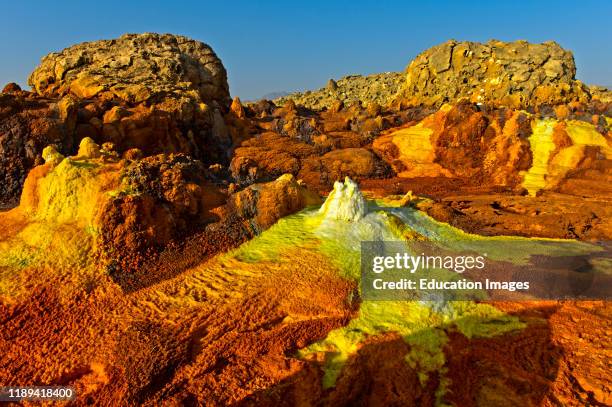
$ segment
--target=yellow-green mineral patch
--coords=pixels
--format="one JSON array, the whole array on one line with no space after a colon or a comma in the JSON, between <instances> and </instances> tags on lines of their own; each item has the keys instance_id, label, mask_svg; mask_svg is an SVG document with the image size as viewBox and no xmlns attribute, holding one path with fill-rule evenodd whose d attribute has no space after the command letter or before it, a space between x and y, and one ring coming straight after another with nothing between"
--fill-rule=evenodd
<instances>
[{"instance_id":1,"label":"yellow-green mineral patch","mask_svg":"<svg viewBox=\"0 0 612 407\"><path fill-rule=\"evenodd\" d=\"M546 177L548 173L548 164L551 152L555 150L556 147L552 137L554 128L557 123L554 119L535 120L532 128L533 132L529 138L532 154L532 165L525 175L523 185L528 191L530 195L535 196L538 191L545 188L546 184Z\"/></svg>"},{"instance_id":2,"label":"yellow-green mineral patch","mask_svg":"<svg viewBox=\"0 0 612 407\"><path fill-rule=\"evenodd\" d=\"M594 125L583 121L571 120L565 122L565 129L572 142L571 146L562 148L551 158L551 153L557 149L553 139L553 130L558 122L553 119L535 120L533 127L533 133L529 138L532 154L532 167L525 173L523 185L533 197L540 190L555 186L566 174L570 170L577 167L583 158L586 146L599 147L606 158L612 158L612 150L603 135L599 133Z\"/></svg>"},{"instance_id":3,"label":"yellow-green mineral patch","mask_svg":"<svg viewBox=\"0 0 612 407\"><path fill-rule=\"evenodd\" d=\"M435 220L423 213L409 207L397 207L393 202L377 201L368 201L368 214L354 221L349 221L327 216L325 212L312 208L282 219L259 236L221 257L240 261L243 267L272 267L270 262L286 263L287 273L292 271L291 259L283 254L290 250L314 251L325 256L342 277L360 282L360 242L373 240L406 242L416 240L424 240L448 249L460 251L468 249L488 253L489 258L527 265L532 254L552 255L556 256L588 253L597 249L586 243L554 239L533 239L518 237L486 237L470 234ZM438 374L442 383L437 393L440 401L446 388L444 347L448 330L457 330L468 338L496 336L525 327L517 317L510 316L489 305L466 301L427 302L413 301L366 301L361 302L357 316L346 326L330 332L326 338L299 351L297 356L304 359L322 353L325 387L333 387L346 363L358 350L367 337L393 332L401 336L410 346L410 352L404 356L407 363L417 371L424 384L432 374Z\"/></svg>"},{"instance_id":4,"label":"yellow-green mineral patch","mask_svg":"<svg viewBox=\"0 0 612 407\"><path fill-rule=\"evenodd\" d=\"M574 144L579 145L597 146L602 147L607 154L609 154L610 148L604 136L600 133L597 130L593 124L582 121L572 120L567 122L566 131Z\"/></svg>"}]
</instances>

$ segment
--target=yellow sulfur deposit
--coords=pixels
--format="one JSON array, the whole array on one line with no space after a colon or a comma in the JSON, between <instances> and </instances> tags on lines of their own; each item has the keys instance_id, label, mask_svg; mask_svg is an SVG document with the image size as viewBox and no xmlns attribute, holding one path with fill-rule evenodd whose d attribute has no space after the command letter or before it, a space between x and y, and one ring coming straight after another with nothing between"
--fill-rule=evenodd
<instances>
[{"instance_id":1,"label":"yellow sulfur deposit","mask_svg":"<svg viewBox=\"0 0 612 407\"><path fill-rule=\"evenodd\" d=\"M104 193L112 189L118 176L113 165L102 166L101 164L84 160L74 160L70 158L66 158L40 178L35 170L27 179L22 196L20 208L33 219L54 223L78 223L84 226L91 226L97 210L101 205L100 201L106 197Z\"/></svg>"},{"instance_id":2,"label":"yellow sulfur deposit","mask_svg":"<svg viewBox=\"0 0 612 407\"><path fill-rule=\"evenodd\" d=\"M28 278L25 269L40 267L54 271L53 278L61 279L65 277L81 284L86 284L87 276L98 273L91 258L93 241L95 236L95 218L99 209L119 183L120 163L102 163L97 160L63 157L54 147L50 146L43 150L43 157L47 163L31 170L25 182L19 206L5 213L0 213L0 230L6 231L0 238L0 299L11 302L24 291L23 280ZM93 145L87 141L80 146L89 148Z\"/></svg>"},{"instance_id":3,"label":"yellow sulfur deposit","mask_svg":"<svg viewBox=\"0 0 612 407\"><path fill-rule=\"evenodd\" d=\"M431 137L433 133L433 129L424 126L422 122L418 124L407 128L400 129L390 134L381 137L374 142L375 149L390 141L397 149L399 153L397 160L406 164L407 168L403 168L398 171L398 177L406 177L404 178L427 176L451 176L450 172L438 164L434 162L435 156L434 151L434 147L431 142Z\"/></svg>"},{"instance_id":4,"label":"yellow sulfur deposit","mask_svg":"<svg viewBox=\"0 0 612 407\"><path fill-rule=\"evenodd\" d=\"M52 165L56 165L60 163L64 158L64 156L58 152L55 146L51 145L46 147L45 147L42 152L42 156L46 163L48 163Z\"/></svg>"},{"instance_id":5,"label":"yellow sulfur deposit","mask_svg":"<svg viewBox=\"0 0 612 407\"><path fill-rule=\"evenodd\" d=\"M89 137L86 137L81 140L79 147L78 153L78 157L83 158L97 158L101 156L100 146L94 142L94 140Z\"/></svg>"},{"instance_id":6,"label":"yellow sulfur deposit","mask_svg":"<svg viewBox=\"0 0 612 407\"><path fill-rule=\"evenodd\" d=\"M546 176L548 172L548 163L551 152L555 150L555 145L552 139L553 130L557 122L551 119L545 120L538 120L534 122L532 135L529 138L533 159L531 167L524 177L523 185L528 191L530 195L534 195L546 186Z\"/></svg>"},{"instance_id":7,"label":"yellow sulfur deposit","mask_svg":"<svg viewBox=\"0 0 612 407\"><path fill-rule=\"evenodd\" d=\"M609 160L612 156L612 150L604 137L592 124L581 121L572 120L565 122L565 131L571 140L572 145L562 148L554 144L553 133L556 126L564 124L553 119L535 120L533 127L533 132L529 139L533 158L532 165L525 175L523 185L531 195L535 195L539 190L554 188L565 176L571 170L577 168L585 156L585 150L586 146L599 147L604 156Z\"/></svg>"},{"instance_id":8,"label":"yellow sulfur deposit","mask_svg":"<svg viewBox=\"0 0 612 407\"><path fill-rule=\"evenodd\" d=\"M602 147L602 150L608 159L611 157L612 151L606 140L602 134L598 132L594 125L581 121L572 120L567 122L567 128L566 130L575 145L596 146Z\"/></svg>"}]
</instances>

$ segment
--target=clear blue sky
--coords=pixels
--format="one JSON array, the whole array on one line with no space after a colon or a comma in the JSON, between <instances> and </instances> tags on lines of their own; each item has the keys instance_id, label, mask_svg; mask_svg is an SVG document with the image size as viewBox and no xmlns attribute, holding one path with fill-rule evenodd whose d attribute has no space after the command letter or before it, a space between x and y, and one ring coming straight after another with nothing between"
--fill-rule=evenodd
<instances>
[{"instance_id":1,"label":"clear blue sky","mask_svg":"<svg viewBox=\"0 0 612 407\"><path fill-rule=\"evenodd\" d=\"M365 74L386 71L403 70L409 61L424 49L449 39L483 41L494 38L506 41L520 39L536 42L554 40L574 52L578 70L578 78L588 83L612 85L612 1L575 0L571 1L405 1L240 1L151 1L27 1L11 0L0 3L0 56L0 85L12 81L25 85L27 77L43 55L78 42L116 37L126 32L166 32L182 34L210 44L221 58L228 71L231 93L247 100L270 92L302 90L323 87L327 80L353 73Z\"/></svg>"}]
</instances>

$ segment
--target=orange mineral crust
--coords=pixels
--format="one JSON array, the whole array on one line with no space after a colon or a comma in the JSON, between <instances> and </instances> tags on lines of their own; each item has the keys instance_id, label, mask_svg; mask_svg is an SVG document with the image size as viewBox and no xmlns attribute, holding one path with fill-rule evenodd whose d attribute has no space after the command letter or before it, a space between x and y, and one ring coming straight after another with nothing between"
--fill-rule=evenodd
<instances>
[{"instance_id":1,"label":"orange mineral crust","mask_svg":"<svg viewBox=\"0 0 612 407\"><path fill-rule=\"evenodd\" d=\"M503 302L476 296L464 301L438 297L375 300L367 296L361 269L361 242L428 244L440 251L474 250L493 264L546 273L536 262L546 259L581 275L609 276L612 229L612 98L608 90L586 86L577 80L573 54L555 43L448 41L419 54L404 72L347 76L317 90L249 103L230 96L225 67L209 45L179 35L146 33L78 44L46 56L30 76L31 91L9 83L0 95L0 386L72 386L77 396L68 405L157 406L207 405L306 406L562 406L611 405L612 308L608 300L543 300L521 294Z\"/></svg>"}]
</instances>

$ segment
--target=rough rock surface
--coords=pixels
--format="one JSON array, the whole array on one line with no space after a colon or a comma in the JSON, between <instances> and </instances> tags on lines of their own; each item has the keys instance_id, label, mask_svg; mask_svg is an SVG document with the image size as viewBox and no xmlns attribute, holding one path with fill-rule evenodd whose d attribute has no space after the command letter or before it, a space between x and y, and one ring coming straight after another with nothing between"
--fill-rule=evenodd
<instances>
[{"instance_id":1,"label":"rough rock surface","mask_svg":"<svg viewBox=\"0 0 612 407\"><path fill-rule=\"evenodd\" d=\"M215 210L221 219L228 219L232 222L239 220L245 228L245 234L253 236L268 228L281 218L298 211L308 206L322 203L320 197L314 192L308 189L304 184L299 182L290 174L284 174L274 181L266 183L252 185L239 192L232 194L228 199L226 205Z\"/></svg>"},{"instance_id":2,"label":"rough rock surface","mask_svg":"<svg viewBox=\"0 0 612 407\"><path fill-rule=\"evenodd\" d=\"M521 182L519 172L528 169L531 163L531 154L527 137L531 134L530 118L523 113L510 111L499 111L492 114L486 114L472 104L464 103L454 106L446 106L417 124L388 132L374 141L373 146L374 150L393 167L398 176L406 178L423 177L433 177L466 178L478 182L485 182L504 185L515 185Z\"/></svg>"},{"instance_id":3,"label":"rough rock surface","mask_svg":"<svg viewBox=\"0 0 612 407\"><path fill-rule=\"evenodd\" d=\"M554 104L565 103L576 100L585 101L589 99L588 89L575 79L576 69L572 53L562 48L555 42L547 42L540 44L532 44L525 41L518 41L509 43L493 40L487 43L461 42L452 40L431 48L418 55L407 67L405 81L395 101L398 105L415 105L422 104L439 106L444 103L456 101L461 98L466 98L473 102L480 102L519 108L543 104Z\"/></svg>"},{"instance_id":4,"label":"rough rock surface","mask_svg":"<svg viewBox=\"0 0 612 407\"><path fill-rule=\"evenodd\" d=\"M144 156L165 153L185 153L208 164L227 162L233 140L223 117L229 109L230 101L225 69L220 61L208 45L181 36L152 34L127 34L117 39L82 43L46 56L32 74L29 81L35 92L22 91L14 84L6 85L0 97L0 191L0 206L14 206L17 202L24 179L29 169L41 162L40 154L45 146L53 143L62 154L73 155L80 140L88 136L99 144L110 142L119 154L137 148Z\"/></svg>"},{"instance_id":5,"label":"rough rock surface","mask_svg":"<svg viewBox=\"0 0 612 407\"><path fill-rule=\"evenodd\" d=\"M208 212L213 208L223 203L225 197L206 177L206 171L201 162L179 154L151 156L128 164L122 171L122 185L116 193L101 206L95 222L99 231L96 247L100 263L106 267L111 274L120 274L135 270L170 243L184 237L214 218Z\"/></svg>"},{"instance_id":6,"label":"rough rock surface","mask_svg":"<svg viewBox=\"0 0 612 407\"><path fill-rule=\"evenodd\" d=\"M232 143L222 115L229 110L230 101L226 72L221 62L208 45L180 36L147 33L143 34L127 34L117 39L82 43L44 57L29 79L29 83L37 93L49 97L57 97L70 93L81 100L79 135L84 133L99 142L113 142L120 153L133 147L141 149L145 155L182 152L209 163L227 160L227 152Z\"/></svg>"},{"instance_id":7,"label":"rough rock surface","mask_svg":"<svg viewBox=\"0 0 612 407\"><path fill-rule=\"evenodd\" d=\"M74 133L77 116L77 110L74 100L69 96L55 102L34 97L26 92L21 92L13 87L13 91L0 94L0 207L14 207L18 202L22 187L29 170L36 165L42 164L43 160L40 154L45 146L52 144L56 146L60 152L66 154L75 147Z\"/></svg>"},{"instance_id":8,"label":"rough rock surface","mask_svg":"<svg viewBox=\"0 0 612 407\"><path fill-rule=\"evenodd\" d=\"M398 72L385 72L387 73L374 74L365 76L359 75L350 75L342 78L337 81L330 79L327 86L318 90L294 93L277 99L274 102L280 105L285 104L288 100L292 100L297 104L314 110L329 109L339 101L346 104L360 102L366 105L374 103L384 106L394 97L404 79L403 74Z\"/></svg>"},{"instance_id":9,"label":"rough rock surface","mask_svg":"<svg viewBox=\"0 0 612 407\"><path fill-rule=\"evenodd\" d=\"M589 91L593 98L598 100L604 103L612 103L612 91L606 87L591 85L593 86L589 86Z\"/></svg>"},{"instance_id":10,"label":"rough rock surface","mask_svg":"<svg viewBox=\"0 0 612 407\"><path fill-rule=\"evenodd\" d=\"M117 98L133 103L183 96L187 94L208 104L218 103L218 107L227 107L230 100L226 72L220 60L208 45L185 37L165 34L144 33L146 34L126 34L117 39L81 43L44 57L39 65L30 76L28 83L37 93L47 96L57 96L70 92L84 99L105 94L112 98Z\"/></svg>"},{"instance_id":11,"label":"rough rock surface","mask_svg":"<svg viewBox=\"0 0 612 407\"><path fill-rule=\"evenodd\" d=\"M370 150L371 141L382 130L396 123L403 123L409 119L390 113L383 119L381 110L365 109L358 105L344 106L342 104L332 111L314 112L300 107L289 101L282 107L277 107L271 102L265 106L261 103L248 106L246 113L248 117L260 130L255 136L244 140L234 151L230 167L231 174L238 184L247 185L254 182L269 181L286 173L292 174L319 192L327 192L336 180L342 180L346 176L359 180L371 177L383 177L390 174L390 167Z\"/></svg>"},{"instance_id":12,"label":"rough rock surface","mask_svg":"<svg viewBox=\"0 0 612 407\"><path fill-rule=\"evenodd\" d=\"M374 140L373 148L394 170L400 178L441 177L464 179L475 185L495 185L515 188L518 193L523 187L532 195L543 189L554 189L566 179L575 176L575 171L587 168L605 170L612 156L607 125L598 126L584 121L543 118L523 112L509 109L481 109L475 104L463 102L453 106L447 105L418 123L401 128L391 130Z\"/></svg>"}]
</instances>

